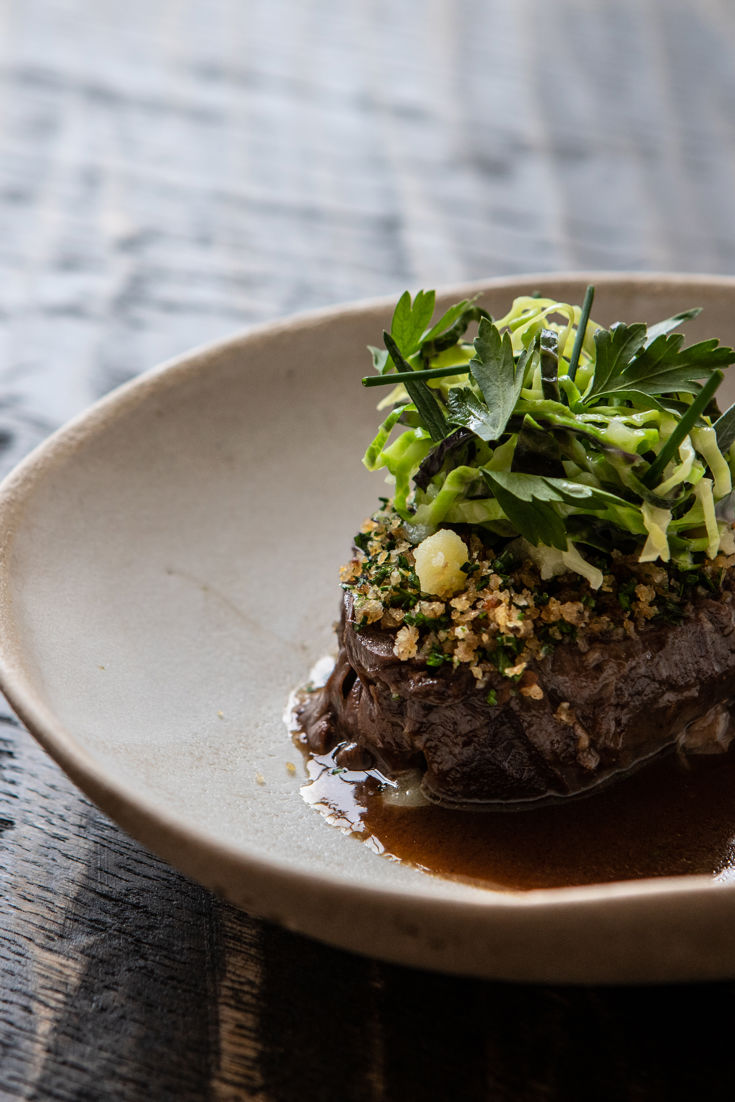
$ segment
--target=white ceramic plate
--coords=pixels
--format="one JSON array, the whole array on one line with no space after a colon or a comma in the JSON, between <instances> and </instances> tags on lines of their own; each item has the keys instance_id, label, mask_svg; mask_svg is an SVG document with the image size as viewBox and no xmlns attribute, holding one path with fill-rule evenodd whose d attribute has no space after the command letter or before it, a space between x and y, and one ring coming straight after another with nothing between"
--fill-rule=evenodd
<instances>
[{"instance_id":1,"label":"white ceramic plate","mask_svg":"<svg viewBox=\"0 0 735 1102\"><path fill-rule=\"evenodd\" d=\"M337 308L271 325L193 353L117 391L38 448L6 481L0 493L0 674L4 691L32 732L82 789L123 827L176 866L246 909L333 944L412 965L482 976L555 981L618 981L735 976L735 886L692 877L514 894L475 889L387 861L328 825L299 795L303 767L281 719L289 691L331 644L339 598L335 574L357 525L373 507L382 484L361 469L360 455L375 426L374 395L358 385L366 366L366 350L389 320L393 303L384 301ZM535 288L577 302L591 278L598 286L594 315L603 322L659 317L697 303L705 307L704 319L688 326L690 336L714 334L735 344L735 280L688 277L532 276L446 291L445 301L483 290L483 302L497 315L515 295Z\"/></svg>"}]
</instances>

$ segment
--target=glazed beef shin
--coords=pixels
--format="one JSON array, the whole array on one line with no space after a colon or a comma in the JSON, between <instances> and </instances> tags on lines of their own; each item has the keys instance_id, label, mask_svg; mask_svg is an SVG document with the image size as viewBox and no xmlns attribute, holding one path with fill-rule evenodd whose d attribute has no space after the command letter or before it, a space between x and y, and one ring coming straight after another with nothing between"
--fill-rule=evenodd
<instances>
[{"instance_id":1,"label":"glazed beef shin","mask_svg":"<svg viewBox=\"0 0 735 1102\"><path fill-rule=\"evenodd\" d=\"M520 694L499 674L493 685L480 690L468 669L431 669L418 660L400 661L393 653L394 633L371 626L356 632L351 622L351 597L345 596L339 630L339 656L326 686L309 697L299 715L310 749L321 753L342 742L353 743L388 772L418 765L424 772L424 790L431 799L451 805L502 806L581 794L674 745L706 752L726 749L730 739L730 704L735 695L735 601L721 601L703 599L691 606L682 624L649 626L635 637L613 642L595 642L585 652L572 642L563 643L533 668L544 695L538 700ZM497 704L487 703L488 688L496 689Z\"/></svg>"}]
</instances>

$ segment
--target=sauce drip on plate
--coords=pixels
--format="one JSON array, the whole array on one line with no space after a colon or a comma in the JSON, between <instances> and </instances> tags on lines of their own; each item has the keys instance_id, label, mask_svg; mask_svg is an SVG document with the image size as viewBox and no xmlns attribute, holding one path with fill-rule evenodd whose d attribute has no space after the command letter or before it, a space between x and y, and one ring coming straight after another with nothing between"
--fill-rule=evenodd
<instances>
[{"instance_id":1,"label":"sauce drip on plate","mask_svg":"<svg viewBox=\"0 0 735 1102\"><path fill-rule=\"evenodd\" d=\"M309 782L302 787L302 796L334 825L357 836L382 856L414 865L430 873L486 887L517 891L654 877L703 874L718 880L735 880L735 752L684 759L673 752L589 797L524 811L490 812L458 812L427 804L416 797L419 778L408 776L396 788L376 770L343 770L334 762L339 747L327 755L306 755Z\"/></svg>"}]
</instances>

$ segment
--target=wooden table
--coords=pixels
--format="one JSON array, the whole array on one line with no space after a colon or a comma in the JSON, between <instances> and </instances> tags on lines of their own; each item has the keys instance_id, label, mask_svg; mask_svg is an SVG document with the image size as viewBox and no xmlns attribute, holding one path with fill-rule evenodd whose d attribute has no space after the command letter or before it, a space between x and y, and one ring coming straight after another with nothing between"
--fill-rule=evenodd
<instances>
[{"instance_id":1,"label":"wooden table","mask_svg":"<svg viewBox=\"0 0 735 1102\"><path fill-rule=\"evenodd\" d=\"M505 273L577 268L735 271L735 8L725 0L486 0L329 3L325 0L127 0L0 0L0 439L3 472L60 423L121 382L176 352L257 321L320 304ZM0 1097L11 1099L260 1099L265 1100L730 1098L734 983L619 989L516 986L425 974L347 955L253 919L216 899L132 842L74 789L5 708L0 715Z\"/></svg>"}]
</instances>

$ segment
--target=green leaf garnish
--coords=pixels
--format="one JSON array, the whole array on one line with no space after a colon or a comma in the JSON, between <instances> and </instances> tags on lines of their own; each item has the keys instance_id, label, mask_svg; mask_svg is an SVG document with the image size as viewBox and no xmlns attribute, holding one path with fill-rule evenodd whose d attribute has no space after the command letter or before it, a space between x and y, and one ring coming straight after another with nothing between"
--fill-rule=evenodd
<instances>
[{"instance_id":1,"label":"green leaf garnish","mask_svg":"<svg viewBox=\"0 0 735 1102\"><path fill-rule=\"evenodd\" d=\"M486 402L469 387L456 387L451 389L447 399L447 408L448 420L454 424L467 428L481 439L487 441L496 440L496 420L491 413Z\"/></svg>"},{"instance_id":2,"label":"green leaf garnish","mask_svg":"<svg viewBox=\"0 0 735 1102\"><path fill-rule=\"evenodd\" d=\"M635 356L645 345L647 330L645 324L637 323L629 326L618 323L610 329L598 329L594 335L596 351L595 369L592 385L584 400L610 393L616 380L620 378ZM625 386L630 387L631 383L627 380Z\"/></svg>"},{"instance_id":3,"label":"green leaf garnish","mask_svg":"<svg viewBox=\"0 0 735 1102\"><path fill-rule=\"evenodd\" d=\"M594 562L616 550L659 556L692 569L717 551L735 517L731 449L735 442L735 405L720 416L713 401L724 369L735 362L735 351L710 338L686 347L678 327L700 312L686 309L648 327L643 321L603 328L590 318L595 287L589 286L581 309L537 295L517 298L506 316L494 320L473 300L457 302L432 323L434 292L404 293L397 304L384 350L370 349L376 376L364 379L365 386L391 386L395 390L380 407L395 403L364 456L369 469L384 468L395 486L392 507L403 520L408 537L416 543L441 525L479 532L501 554L519 535L598 585L602 574ZM598 559L588 563L576 547L585 544ZM464 336L470 324L479 326L473 344Z\"/></svg>"},{"instance_id":4,"label":"green leaf garnish","mask_svg":"<svg viewBox=\"0 0 735 1102\"><path fill-rule=\"evenodd\" d=\"M411 380L411 367L403 356L393 336L385 332L384 337L386 347L396 367L409 376L404 384L417 410L432 438L436 441L441 441L451 431L437 400L434 395L423 380Z\"/></svg>"},{"instance_id":5,"label":"green leaf garnish","mask_svg":"<svg viewBox=\"0 0 735 1102\"><path fill-rule=\"evenodd\" d=\"M723 455L727 453L732 445L735 441L735 402L720 416L713 426L715 430L718 446Z\"/></svg>"},{"instance_id":6,"label":"green leaf garnish","mask_svg":"<svg viewBox=\"0 0 735 1102\"><path fill-rule=\"evenodd\" d=\"M665 335L671 332L687 321L692 319L701 313L701 307L696 307L681 312L655 324L647 326L647 344L649 345L661 335Z\"/></svg>"},{"instance_id":7,"label":"green leaf garnish","mask_svg":"<svg viewBox=\"0 0 735 1102\"><path fill-rule=\"evenodd\" d=\"M484 421L483 433L477 433L485 440L498 440L504 431L516 404L524 381L524 373L528 352L521 354L517 366L510 336L507 332L502 337L497 327L484 317L480 322L478 333L474 343L476 355L470 362L470 371L481 392L487 407L487 417Z\"/></svg>"},{"instance_id":8,"label":"green leaf garnish","mask_svg":"<svg viewBox=\"0 0 735 1102\"><path fill-rule=\"evenodd\" d=\"M671 393L697 393L701 386L700 380L707 377L715 370L735 361L735 354L732 349L719 347L717 340L705 341L680 352L683 338L679 333L668 336L659 336L642 351L622 372L615 384L595 393L598 397L628 390L636 390L650 396Z\"/></svg>"},{"instance_id":9,"label":"green leaf garnish","mask_svg":"<svg viewBox=\"0 0 735 1102\"><path fill-rule=\"evenodd\" d=\"M374 369L378 372L382 374L387 371L389 363L389 356L387 350L368 345L368 350L371 354ZM391 382L388 378L387 382Z\"/></svg>"},{"instance_id":10,"label":"green leaf garnish","mask_svg":"<svg viewBox=\"0 0 735 1102\"><path fill-rule=\"evenodd\" d=\"M486 310L476 306L474 300L464 300L447 311L438 322L427 332L423 336L420 343L420 351L422 358L426 361L438 353L450 348L459 341L473 321L479 321L483 316L489 320L490 316Z\"/></svg>"},{"instance_id":11,"label":"green leaf garnish","mask_svg":"<svg viewBox=\"0 0 735 1102\"><path fill-rule=\"evenodd\" d=\"M405 357L412 355L417 349L421 338L433 315L435 302L435 291L427 292L420 290L412 301L408 290L401 296L396 306L391 323L391 336L402 351Z\"/></svg>"},{"instance_id":12,"label":"green leaf garnish","mask_svg":"<svg viewBox=\"0 0 735 1102\"><path fill-rule=\"evenodd\" d=\"M508 518L515 526L520 534L535 546L542 544L566 551L568 543L564 522L559 513L549 502L559 501L559 496L542 477L502 471L492 472L483 469L481 473Z\"/></svg>"}]
</instances>

